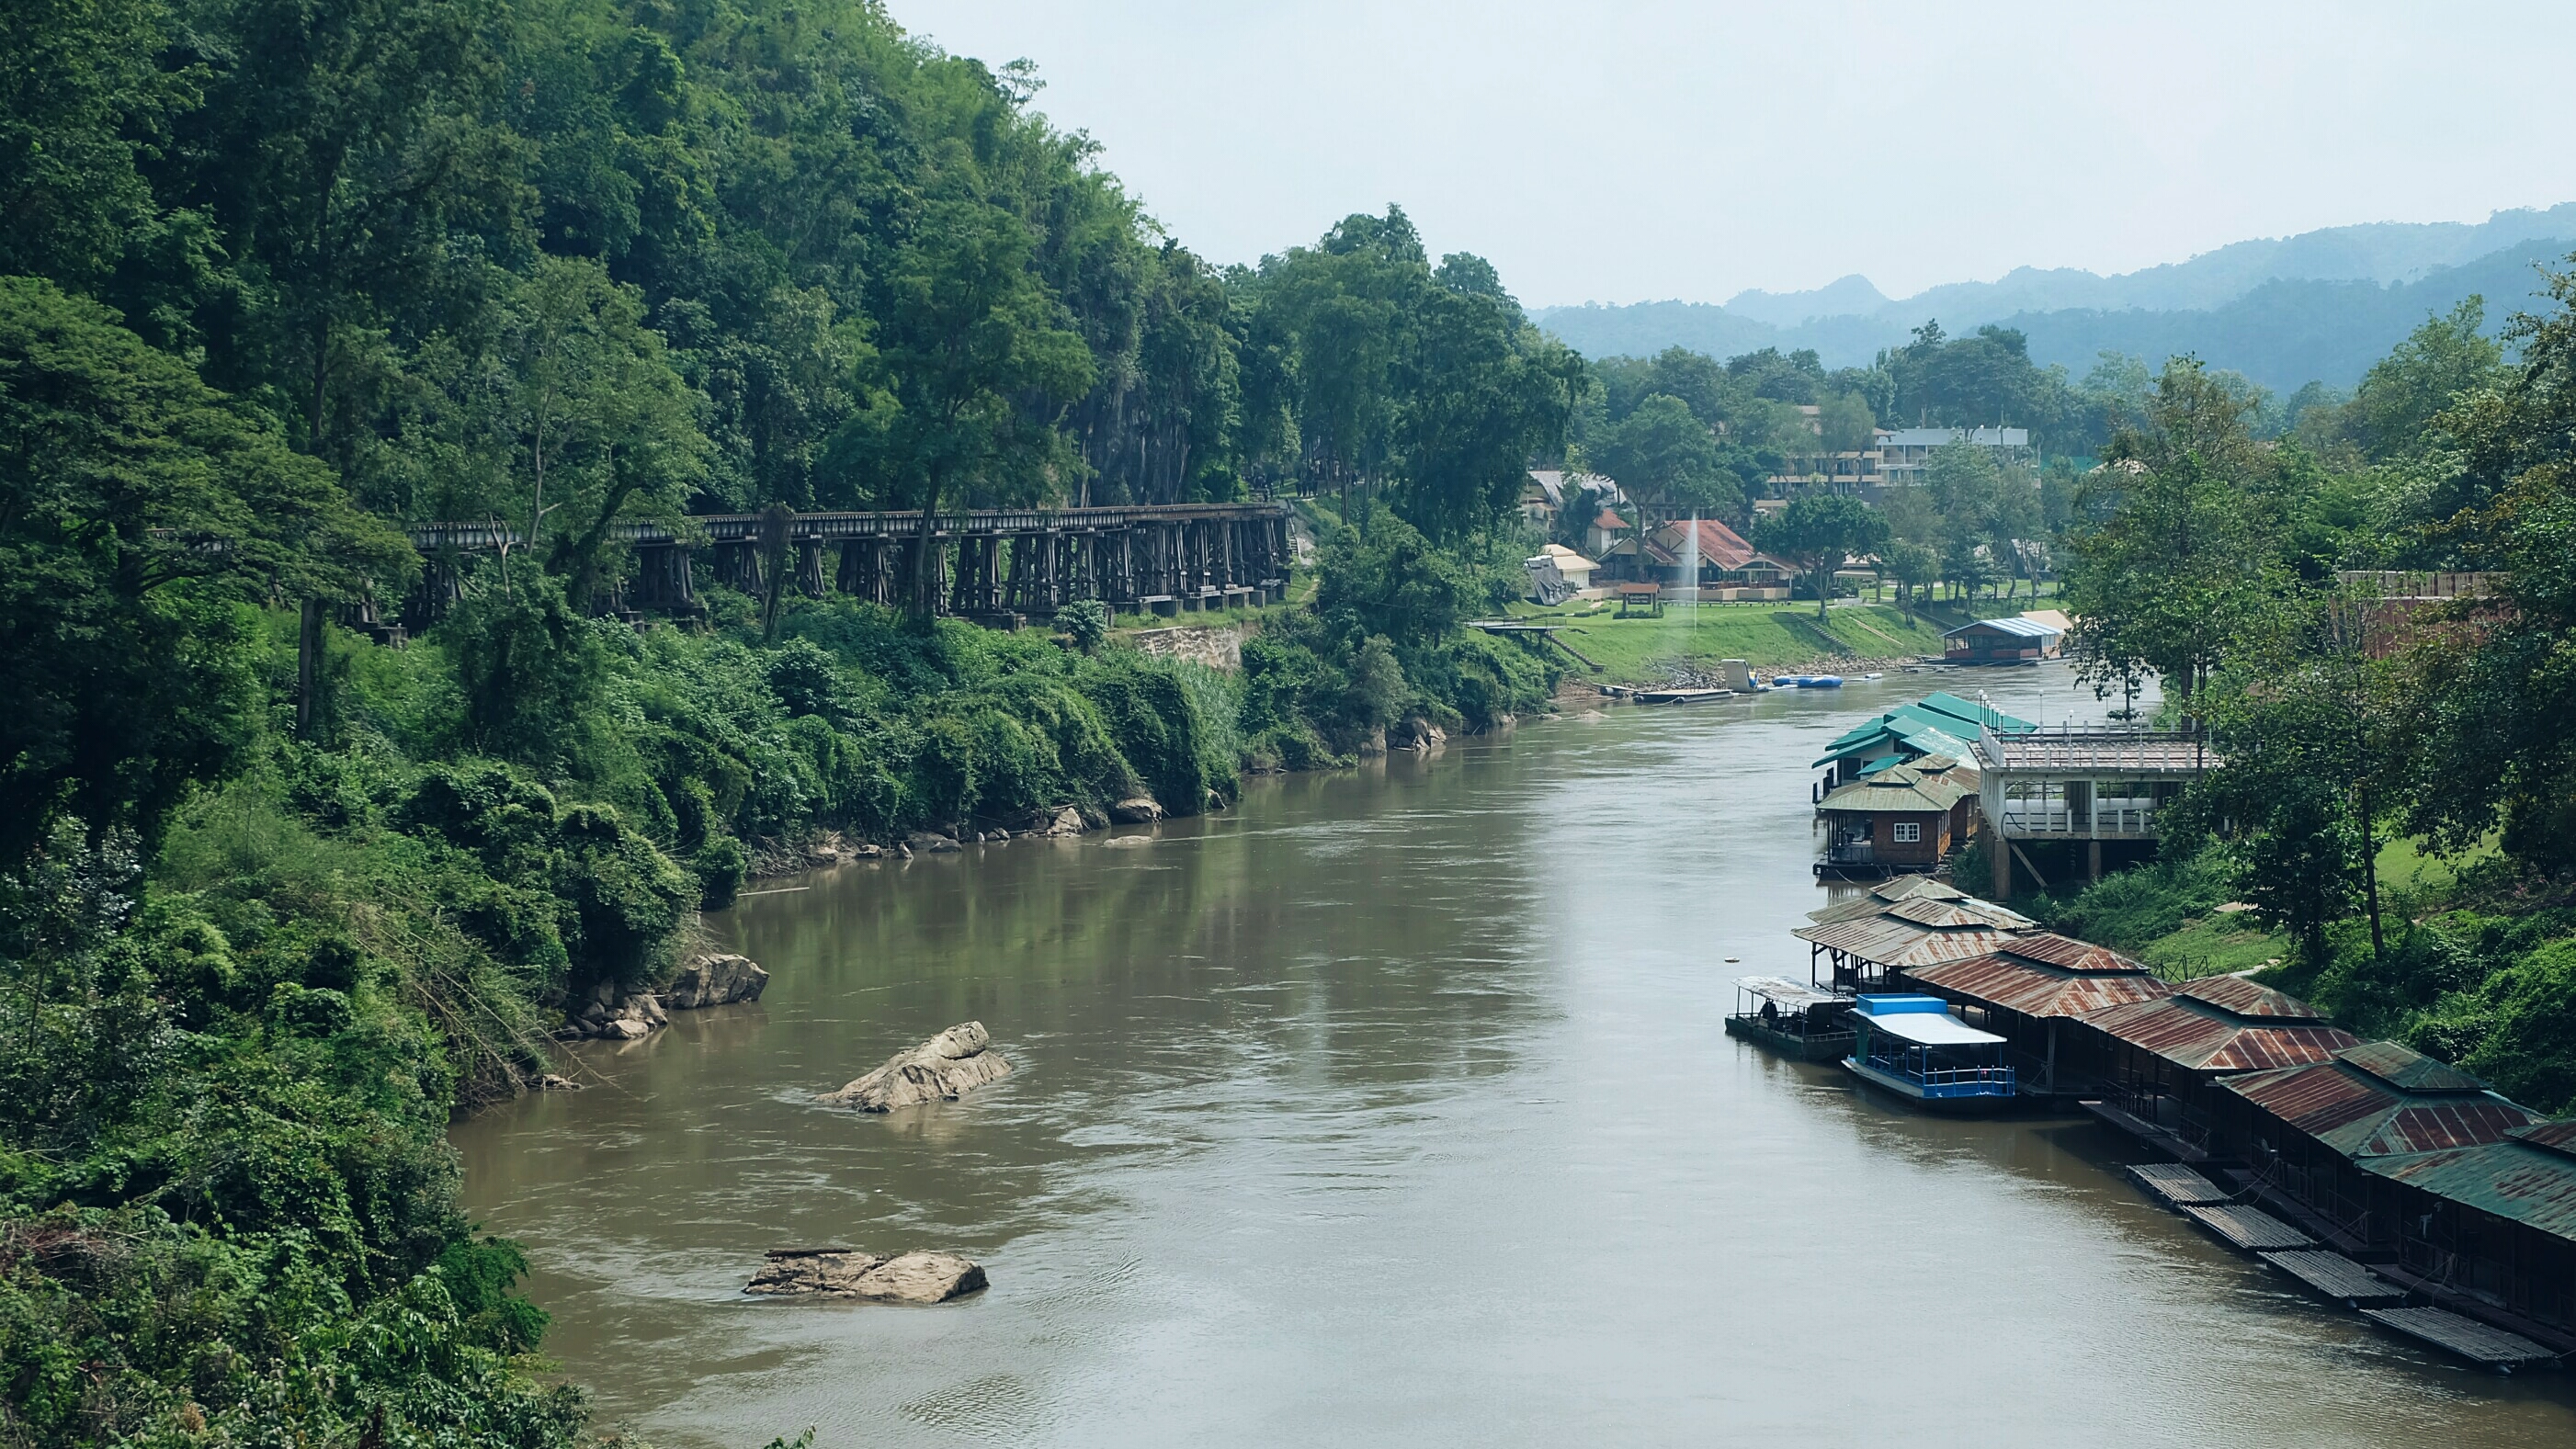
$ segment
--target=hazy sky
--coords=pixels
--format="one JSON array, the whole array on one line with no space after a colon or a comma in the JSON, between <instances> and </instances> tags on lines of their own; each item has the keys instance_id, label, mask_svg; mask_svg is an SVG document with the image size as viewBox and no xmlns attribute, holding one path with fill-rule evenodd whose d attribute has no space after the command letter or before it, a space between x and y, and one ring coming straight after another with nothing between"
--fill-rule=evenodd
<instances>
[{"instance_id":1,"label":"hazy sky","mask_svg":"<svg viewBox=\"0 0 2576 1449\"><path fill-rule=\"evenodd\" d=\"M998 63L1028 56L1047 84L1037 108L1103 143L1103 160L1184 243L1217 262L1245 261L1313 238L1343 214L1401 203L1435 251L1481 252L1529 305L1670 298L1721 301L1747 286L1789 291L1861 271L1892 296L2031 264L2126 272L2241 239L2369 220L2480 220L2494 209L2576 200L2576 4L2413 4L2028 4L1763 3L1229 3L1225 0L889 0L897 19L954 51Z\"/></svg>"}]
</instances>

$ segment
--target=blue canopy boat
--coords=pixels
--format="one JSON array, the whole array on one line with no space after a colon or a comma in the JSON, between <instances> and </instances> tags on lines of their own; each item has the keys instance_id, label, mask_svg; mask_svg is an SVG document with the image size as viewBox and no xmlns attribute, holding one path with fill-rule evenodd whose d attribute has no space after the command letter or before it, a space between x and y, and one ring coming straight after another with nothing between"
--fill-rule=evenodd
<instances>
[{"instance_id":1,"label":"blue canopy boat","mask_svg":"<svg viewBox=\"0 0 2576 1449\"><path fill-rule=\"evenodd\" d=\"M2010 1104L2016 1093L2014 1069L2002 1062L2004 1037L1971 1027L1951 1014L1942 999L1926 995L1864 994L1844 1021L1856 1031L1856 1043L1843 1065L1863 1081L1937 1112L1988 1112Z\"/></svg>"}]
</instances>

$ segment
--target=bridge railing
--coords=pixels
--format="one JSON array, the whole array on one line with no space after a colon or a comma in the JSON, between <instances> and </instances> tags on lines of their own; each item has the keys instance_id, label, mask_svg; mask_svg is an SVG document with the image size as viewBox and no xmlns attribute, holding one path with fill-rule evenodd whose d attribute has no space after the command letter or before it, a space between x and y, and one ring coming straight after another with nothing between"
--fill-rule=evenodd
<instances>
[{"instance_id":1,"label":"bridge railing","mask_svg":"<svg viewBox=\"0 0 2576 1449\"><path fill-rule=\"evenodd\" d=\"M1284 519L1289 511L1284 504L1254 502L1053 509L1036 508L942 511L934 518L934 538L1034 536L1204 522L1248 522ZM917 538L920 532L920 510L875 512L831 511L791 514L786 521L786 537L794 542ZM762 526L761 514L692 516L677 527L657 521L612 524L607 536L611 541L631 545L757 542ZM449 548L472 552L524 545L524 532L506 524L462 521L415 524L407 528L414 546L425 551Z\"/></svg>"}]
</instances>

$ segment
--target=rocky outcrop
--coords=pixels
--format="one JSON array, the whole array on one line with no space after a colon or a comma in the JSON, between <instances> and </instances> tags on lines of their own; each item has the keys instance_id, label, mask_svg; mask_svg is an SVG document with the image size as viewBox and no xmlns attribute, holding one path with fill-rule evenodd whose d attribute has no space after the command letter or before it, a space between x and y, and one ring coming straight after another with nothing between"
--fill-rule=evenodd
<instances>
[{"instance_id":1,"label":"rocky outcrop","mask_svg":"<svg viewBox=\"0 0 2576 1449\"><path fill-rule=\"evenodd\" d=\"M1110 817L1119 823L1132 824L1154 823L1164 818L1165 812L1159 802L1149 796L1140 795L1117 802L1110 807Z\"/></svg>"},{"instance_id":2,"label":"rocky outcrop","mask_svg":"<svg viewBox=\"0 0 2576 1449\"><path fill-rule=\"evenodd\" d=\"M1039 811L1028 833L1054 838L1072 838L1084 833L1089 827L1081 811L1071 804Z\"/></svg>"},{"instance_id":3,"label":"rocky outcrop","mask_svg":"<svg viewBox=\"0 0 2576 1449\"><path fill-rule=\"evenodd\" d=\"M912 852L929 853L955 852L961 849L959 842L951 836L934 832L916 831L908 836L905 843Z\"/></svg>"},{"instance_id":4,"label":"rocky outcrop","mask_svg":"<svg viewBox=\"0 0 2576 1449\"><path fill-rule=\"evenodd\" d=\"M636 1040L668 1024L667 1014L658 998L650 993L620 994L613 982L603 982L567 1012L567 1024L557 1035L569 1039Z\"/></svg>"},{"instance_id":5,"label":"rocky outcrop","mask_svg":"<svg viewBox=\"0 0 2576 1449\"><path fill-rule=\"evenodd\" d=\"M747 958L736 954L711 954L695 959L682 968L659 997L665 1009L693 1009L758 1000L767 983L770 973Z\"/></svg>"},{"instance_id":6,"label":"rocky outcrop","mask_svg":"<svg viewBox=\"0 0 2576 1449\"><path fill-rule=\"evenodd\" d=\"M1392 751L1428 752L1445 744L1448 737L1443 729L1435 723L1418 717L1409 717L1390 727L1386 735L1386 747Z\"/></svg>"},{"instance_id":7,"label":"rocky outcrop","mask_svg":"<svg viewBox=\"0 0 2576 1449\"><path fill-rule=\"evenodd\" d=\"M658 993L620 993L614 983L604 982L566 1009L566 1025L555 1034L562 1039L637 1040L667 1025L669 1010L699 1008L758 1000L770 974L744 956L714 953L697 957L684 965L668 987Z\"/></svg>"},{"instance_id":8,"label":"rocky outcrop","mask_svg":"<svg viewBox=\"0 0 2576 1449\"><path fill-rule=\"evenodd\" d=\"M943 1303L989 1286L983 1267L957 1254L917 1250L888 1258L847 1249L770 1250L765 1265L746 1287L745 1293L767 1296L809 1296L926 1304Z\"/></svg>"},{"instance_id":9,"label":"rocky outcrop","mask_svg":"<svg viewBox=\"0 0 2576 1449\"><path fill-rule=\"evenodd\" d=\"M1004 1058L989 1049L990 1036L981 1022L967 1022L948 1029L919 1047L894 1056L882 1066L832 1092L817 1095L818 1102L873 1112L960 1097L965 1092L1008 1076L1013 1068Z\"/></svg>"}]
</instances>

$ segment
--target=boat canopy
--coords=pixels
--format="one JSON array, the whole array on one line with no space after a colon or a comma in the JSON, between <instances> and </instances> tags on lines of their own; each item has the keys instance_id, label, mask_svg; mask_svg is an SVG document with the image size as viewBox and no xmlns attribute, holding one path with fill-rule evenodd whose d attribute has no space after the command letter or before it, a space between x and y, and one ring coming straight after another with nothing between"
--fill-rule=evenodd
<instances>
[{"instance_id":1,"label":"boat canopy","mask_svg":"<svg viewBox=\"0 0 2576 1449\"><path fill-rule=\"evenodd\" d=\"M1738 979L1737 986L1748 994L1767 1000L1786 1012L1801 1012L1819 1006L1849 1005L1850 998L1785 978L1770 976L1752 976Z\"/></svg>"},{"instance_id":2,"label":"boat canopy","mask_svg":"<svg viewBox=\"0 0 2576 1449\"><path fill-rule=\"evenodd\" d=\"M1858 998L1858 1011L1874 1030L1916 1045L1929 1046L2002 1044L2006 1039L1999 1035L1974 1028L1948 1013L1947 1005L1937 997L1914 995L1864 995Z\"/></svg>"}]
</instances>

